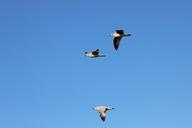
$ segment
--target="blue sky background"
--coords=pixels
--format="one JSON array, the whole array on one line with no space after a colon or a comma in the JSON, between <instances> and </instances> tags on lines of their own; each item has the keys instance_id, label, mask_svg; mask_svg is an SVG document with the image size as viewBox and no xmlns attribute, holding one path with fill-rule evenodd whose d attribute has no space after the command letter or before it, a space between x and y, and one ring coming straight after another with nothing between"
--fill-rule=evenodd
<instances>
[{"instance_id":1,"label":"blue sky background","mask_svg":"<svg viewBox=\"0 0 192 128\"><path fill-rule=\"evenodd\" d=\"M192 35L192 2L188 0L165 0L157 1L147 0L143 1L139 0L123 0L119 1L111 0L99 0L95 1L85 0L1 0L0 3L0 127L5 128L118 128L192 128ZM122 29L133 34L132 38L123 38L118 52L114 50L112 40L109 34L113 33L115 29ZM117 109L108 112L108 116L104 124L99 118L97 112L91 109L98 105L108 105ZM108 56L104 58L90 59L85 57L83 52L96 49L98 48Z\"/></svg>"}]
</instances>

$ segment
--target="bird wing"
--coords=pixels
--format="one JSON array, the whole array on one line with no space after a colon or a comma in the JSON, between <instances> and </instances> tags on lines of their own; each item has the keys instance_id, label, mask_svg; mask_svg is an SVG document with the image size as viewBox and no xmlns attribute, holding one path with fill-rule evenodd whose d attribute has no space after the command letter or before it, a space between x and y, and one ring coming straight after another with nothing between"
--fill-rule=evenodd
<instances>
[{"instance_id":1,"label":"bird wing","mask_svg":"<svg viewBox=\"0 0 192 128\"><path fill-rule=\"evenodd\" d=\"M106 116L105 113L101 112L100 113L100 119L101 117L102 121L105 121Z\"/></svg>"},{"instance_id":2,"label":"bird wing","mask_svg":"<svg viewBox=\"0 0 192 128\"><path fill-rule=\"evenodd\" d=\"M122 30L116 30L116 34L117 33L121 35L124 35L124 31Z\"/></svg>"},{"instance_id":3,"label":"bird wing","mask_svg":"<svg viewBox=\"0 0 192 128\"><path fill-rule=\"evenodd\" d=\"M99 51L97 50L95 51L93 51L92 54L96 56L100 55L99 54Z\"/></svg>"},{"instance_id":4,"label":"bird wing","mask_svg":"<svg viewBox=\"0 0 192 128\"><path fill-rule=\"evenodd\" d=\"M122 37L115 37L113 41L114 45L114 48L117 50L119 46L121 38Z\"/></svg>"}]
</instances>

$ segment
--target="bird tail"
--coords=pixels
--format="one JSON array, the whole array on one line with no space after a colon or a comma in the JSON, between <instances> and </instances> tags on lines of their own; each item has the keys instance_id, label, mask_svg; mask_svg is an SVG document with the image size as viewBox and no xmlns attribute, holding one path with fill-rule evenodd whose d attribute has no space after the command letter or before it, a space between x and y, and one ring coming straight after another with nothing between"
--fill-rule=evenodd
<instances>
[{"instance_id":1,"label":"bird tail","mask_svg":"<svg viewBox=\"0 0 192 128\"><path fill-rule=\"evenodd\" d=\"M104 54L100 55L100 57L106 57L106 55L102 55Z\"/></svg>"}]
</instances>

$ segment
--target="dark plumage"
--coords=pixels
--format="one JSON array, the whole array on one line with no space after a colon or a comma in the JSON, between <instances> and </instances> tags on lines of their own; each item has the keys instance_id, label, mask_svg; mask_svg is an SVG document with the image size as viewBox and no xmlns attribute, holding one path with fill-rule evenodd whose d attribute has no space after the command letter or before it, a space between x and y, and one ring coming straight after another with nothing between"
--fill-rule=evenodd
<instances>
[{"instance_id":1,"label":"dark plumage","mask_svg":"<svg viewBox=\"0 0 192 128\"><path fill-rule=\"evenodd\" d=\"M98 56L99 54L99 49L96 50L91 53L95 56Z\"/></svg>"},{"instance_id":2,"label":"dark plumage","mask_svg":"<svg viewBox=\"0 0 192 128\"><path fill-rule=\"evenodd\" d=\"M114 45L114 47L117 51L120 44L121 38L121 37L115 37L113 41Z\"/></svg>"},{"instance_id":3,"label":"dark plumage","mask_svg":"<svg viewBox=\"0 0 192 128\"><path fill-rule=\"evenodd\" d=\"M116 30L116 32L111 35L115 38L113 39L114 47L117 51L118 49L120 44L121 38L127 36L131 36L131 34L125 34L123 30Z\"/></svg>"}]
</instances>

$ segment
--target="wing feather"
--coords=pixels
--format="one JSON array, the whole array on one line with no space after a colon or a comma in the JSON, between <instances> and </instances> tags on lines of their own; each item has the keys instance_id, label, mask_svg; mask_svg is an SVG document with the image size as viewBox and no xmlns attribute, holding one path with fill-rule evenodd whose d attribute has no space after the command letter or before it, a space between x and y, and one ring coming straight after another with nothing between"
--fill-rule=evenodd
<instances>
[{"instance_id":1,"label":"wing feather","mask_svg":"<svg viewBox=\"0 0 192 128\"><path fill-rule=\"evenodd\" d=\"M114 48L117 50L120 44L121 37L115 37L113 41L114 45Z\"/></svg>"},{"instance_id":2,"label":"wing feather","mask_svg":"<svg viewBox=\"0 0 192 128\"><path fill-rule=\"evenodd\" d=\"M101 117L102 121L106 121L105 120L106 117L104 113L100 113L100 119Z\"/></svg>"},{"instance_id":3,"label":"wing feather","mask_svg":"<svg viewBox=\"0 0 192 128\"><path fill-rule=\"evenodd\" d=\"M99 55L99 51L95 50L97 51L93 51L92 53L94 56L98 56Z\"/></svg>"}]
</instances>

